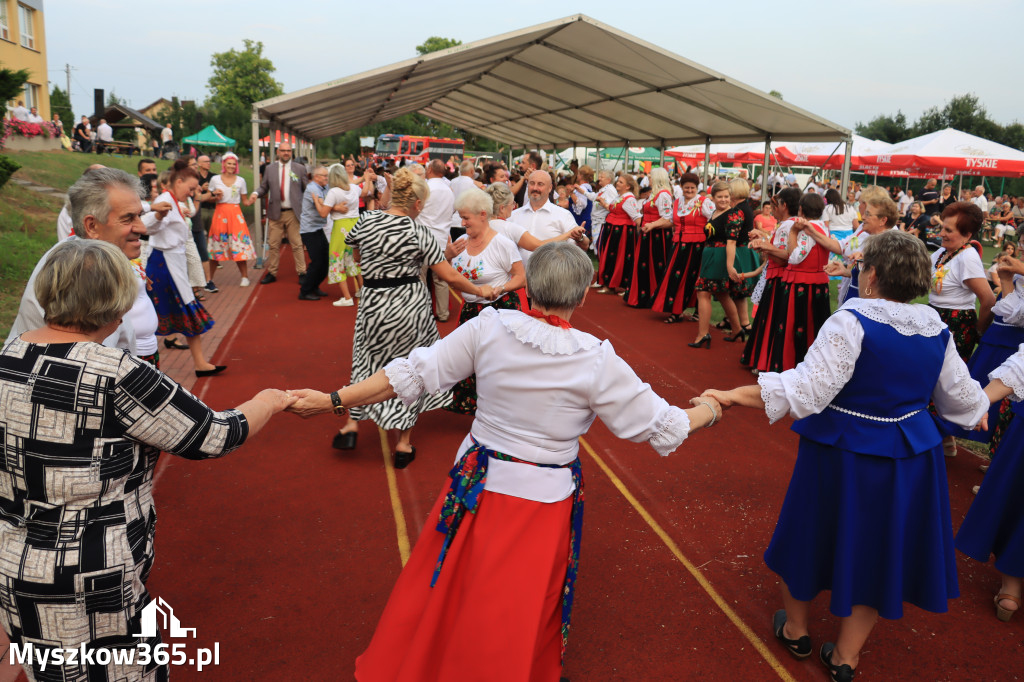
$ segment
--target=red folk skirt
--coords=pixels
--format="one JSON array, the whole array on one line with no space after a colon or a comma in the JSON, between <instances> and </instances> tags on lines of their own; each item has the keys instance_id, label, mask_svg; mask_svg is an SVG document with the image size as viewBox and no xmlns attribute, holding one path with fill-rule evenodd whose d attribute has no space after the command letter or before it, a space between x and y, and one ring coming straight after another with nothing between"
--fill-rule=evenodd
<instances>
[{"instance_id":1,"label":"red folk skirt","mask_svg":"<svg viewBox=\"0 0 1024 682\"><path fill-rule=\"evenodd\" d=\"M449 486L445 486L431 511L423 531L390 596L368 649L356 661L355 677L362 682L420 682L450 680L492 680L506 682L557 682L561 672L561 600L568 562L573 497L556 503L541 503L489 491L482 495L476 514L467 514L449 549L435 587L429 587L445 535L434 530Z\"/></svg>"}]
</instances>

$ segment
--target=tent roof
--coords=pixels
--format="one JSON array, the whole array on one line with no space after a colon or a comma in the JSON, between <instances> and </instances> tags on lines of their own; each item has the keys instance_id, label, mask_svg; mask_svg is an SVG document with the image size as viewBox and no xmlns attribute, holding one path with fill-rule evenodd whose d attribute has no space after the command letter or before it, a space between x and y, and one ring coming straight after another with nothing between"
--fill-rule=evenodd
<instances>
[{"instance_id":1,"label":"tent roof","mask_svg":"<svg viewBox=\"0 0 1024 682\"><path fill-rule=\"evenodd\" d=\"M106 120L112 127L141 127L153 132L162 130L165 126L136 110L120 104L114 104L108 106L104 111L102 115L94 115L90 117L90 121L95 124L102 118ZM133 123L119 123L127 118L135 122Z\"/></svg>"},{"instance_id":2,"label":"tent roof","mask_svg":"<svg viewBox=\"0 0 1024 682\"><path fill-rule=\"evenodd\" d=\"M709 137L718 142L763 141L766 135L785 140L843 140L851 131L684 58L583 15L573 16L441 51L255 103L256 117L315 140L417 111L470 132L511 145L543 147L588 146L665 146L705 142Z\"/></svg>"},{"instance_id":3,"label":"tent roof","mask_svg":"<svg viewBox=\"0 0 1024 682\"><path fill-rule=\"evenodd\" d=\"M235 145L236 141L226 136L216 129L212 124L204 128L200 131L183 139L181 143L204 146L225 147L231 147Z\"/></svg>"}]
</instances>

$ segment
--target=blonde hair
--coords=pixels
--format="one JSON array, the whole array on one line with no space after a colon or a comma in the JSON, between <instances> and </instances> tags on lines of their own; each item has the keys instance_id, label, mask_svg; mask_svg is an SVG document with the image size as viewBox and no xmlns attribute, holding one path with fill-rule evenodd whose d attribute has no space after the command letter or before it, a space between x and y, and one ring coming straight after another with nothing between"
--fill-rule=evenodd
<instances>
[{"instance_id":1,"label":"blonde hair","mask_svg":"<svg viewBox=\"0 0 1024 682\"><path fill-rule=\"evenodd\" d=\"M425 179L411 170L408 165L398 170L394 176L392 184L392 206L405 211L411 209L417 200L426 201L429 196L429 187Z\"/></svg>"},{"instance_id":2,"label":"blonde hair","mask_svg":"<svg viewBox=\"0 0 1024 682\"><path fill-rule=\"evenodd\" d=\"M724 191L729 191L731 196L731 191L730 187L728 183L720 180L715 182L711 187L709 191L709 196L713 198L715 194Z\"/></svg>"},{"instance_id":3,"label":"blonde hair","mask_svg":"<svg viewBox=\"0 0 1024 682\"><path fill-rule=\"evenodd\" d=\"M88 333L102 328L126 314L132 307L138 295L138 278L124 253L112 244L95 239L71 239L60 244L52 250L35 281L34 290L37 299L44 312L46 322Z\"/></svg>"},{"instance_id":4,"label":"blonde hair","mask_svg":"<svg viewBox=\"0 0 1024 682\"><path fill-rule=\"evenodd\" d=\"M491 197L493 205L493 213L497 213L501 208L513 202L514 197L508 185L504 183L499 182L489 185L485 191Z\"/></svg>"},{"instance_id":5,"label":"blonde hair","mask_svg":"<svg viewBox=\"0 0 1024 682\"><path fill-rule=\"evenodd\" d=\"M890 199L888 192L884 189L876 185L871 185L863 189L860 196L859 201L866 204L878 201L882 199Z\"/></svg>"},{"instance_id":6,"label":"blonde hair","mask_svg":"<svg viewBox=\"0 0 1024 682\"><path fill-rule=\"evenodd\" d=\"M624 178L629 186L630 191L636 196L640 194L639 186L634 176L628 173L622 173L620 177Z\"/></svg>"},{"instance_id":7,"label":"blonde hair","mask_svg":"<svg viewBox=\"0 0 1024 682\"><path fill-rule=\"evenodd\" d=\"M664 168L658 167L651 170L650 176L651 196L655 196L663 190L671 192L672 190L668 173Z\"/></svg>"},{"instance_id":8,"label":"blonde hair","mask_svg":"<svg viewBox=\"0 0 1024 682\"><path fill-rule=\"evenodd\" d=\"M337 163L330 166L328 170L328 183L330 187L337 187L345 191L350 190L350 181L346 170L343 165Z\"/></svg>"},{"instance_id":9,"label":"blonde hair","mask_svg":"<svg viewBox=\"0 0 1024 682\"><path fill-rule=\"evenodd\" d=\"M748 198L750 193L750 186L747 180L740 178L735 178L728 183L728 187L732 200L743 200Z\"/></svg>"}]
</instances>

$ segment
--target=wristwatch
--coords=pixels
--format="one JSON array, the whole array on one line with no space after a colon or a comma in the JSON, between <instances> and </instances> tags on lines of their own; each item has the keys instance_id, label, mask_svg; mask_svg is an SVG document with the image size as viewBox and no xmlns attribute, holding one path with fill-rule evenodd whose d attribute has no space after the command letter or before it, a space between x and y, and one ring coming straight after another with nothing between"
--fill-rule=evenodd
<instances>
[{"instance_id":1,"label":"wristwatch","mask_svg":"<svg viewBox=\"0 0 1024 682\"><path fill-rule=\"evenodd\" d=\"M330 393L330 397L333 407L333 411L336 415L341 416L345 414L348 409L343 405L338 392L335 391Z\"/></svg>"}]
</instances>

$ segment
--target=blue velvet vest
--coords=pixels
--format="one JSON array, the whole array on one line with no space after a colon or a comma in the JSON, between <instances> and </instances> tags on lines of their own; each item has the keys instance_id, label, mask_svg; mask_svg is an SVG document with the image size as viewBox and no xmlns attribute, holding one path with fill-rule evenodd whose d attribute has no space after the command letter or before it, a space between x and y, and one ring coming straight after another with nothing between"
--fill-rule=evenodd
<instances>
[{"instance_id":1,"label":"blue velvet vest","mask_svg":"<svg viewBox=\"0 0 1024 682\"><path fill-rule=\"evenodd\" d=\"M863 454L892 458L910 457L939 445L943 437L927 408L940 374L950 333L945 329L935 337L904 336L890 326L870 320L855 310L848 310L857 317L864 331L862 347L852 377L833 400L831 404L875 419L853 415L828 407L820 413L796 421L791 428L803 437L824 445ZM916 411L911 417L900 418Z\"/></svg>"}]
</instances>

